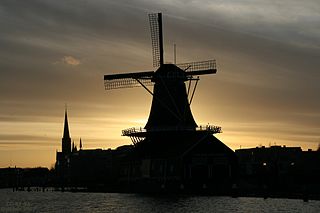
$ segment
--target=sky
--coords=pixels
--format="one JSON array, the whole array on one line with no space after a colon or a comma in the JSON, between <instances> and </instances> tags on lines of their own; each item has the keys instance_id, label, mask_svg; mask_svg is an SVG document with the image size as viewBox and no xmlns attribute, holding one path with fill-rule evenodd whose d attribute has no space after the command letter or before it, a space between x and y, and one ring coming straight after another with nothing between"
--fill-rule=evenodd
<instances>
[{"instance_id":1,"label":"sky","mask_svg":"<svg viewBox=\"0 0 320 213\"><path fill-rule=\"evenodd\" d=\"M126 128L144 126L149 114L152 97L142 88L125 89L108 91L104 90L103 75L107 74L155 70L152 66L152 54L148 15L150 13L163 12L165 63L173 62L173 45L177 46L177 63L217 59L217 75L201 76L191 107L195 119L199 125L208 123L222 127L223 133L215 135L232 149L274 145L299 146L304 149L317 149L320 142L320 72L320 4L318 0L284 0L280 1L240 0L127 0L112 1L106 0L28 0L0 0L0 167L16 166L21 167L54 166L56 151L61 149L65 104L68 109L70 135L77 145L81 137L85 149L101 148L105 149L131 143L129 138L121 136L121 130Z\"/></svg>"}]
</instances>

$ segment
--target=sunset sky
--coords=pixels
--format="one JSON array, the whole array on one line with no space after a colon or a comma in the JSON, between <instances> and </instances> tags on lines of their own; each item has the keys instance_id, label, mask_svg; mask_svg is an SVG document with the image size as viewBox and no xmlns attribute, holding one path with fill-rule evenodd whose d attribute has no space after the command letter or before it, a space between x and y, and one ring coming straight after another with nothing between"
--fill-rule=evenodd
<instances>
[{"instance_id":1,"label":"sunset sky","mask_svg":"<svg viewBox=\"0 0 320 213\"><path fill-rule=\"evenodd\" d=\"M0 0L0 167L16 166L23 167L45 166L50 167L54 164L56 151L61 149L61 141L63 126L65 104L68 105L69 124L71 137L78 144L81 136L84 148L114 148L118 146L131 143L130 139L121 136L121 129L144 126L149 114L152 97L142 88L125 89L108 91L104 91L103 78L105 74L153 70L148 13L163 12L165 59L166 63L173 62L173 45L177 44L177 63L217 59L217 75L202 76L191 107L197 124L209 124L222 126L223 133L216 136L232 149L274 145L301 146L304 150L310 148L317 149L320 139L320 6L319 0L287 0L277 1L243 0L121 0L117 1L105 0L28 0Z\"/></svg>"}]
</instances>

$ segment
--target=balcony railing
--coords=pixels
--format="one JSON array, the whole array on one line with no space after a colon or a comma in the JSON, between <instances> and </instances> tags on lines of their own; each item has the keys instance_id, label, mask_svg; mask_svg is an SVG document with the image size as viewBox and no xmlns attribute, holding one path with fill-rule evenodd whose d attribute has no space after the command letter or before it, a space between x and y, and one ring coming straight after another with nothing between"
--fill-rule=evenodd
<instances>
[{"instance_id":1,"label":"balcony railing","mask_svg":"<svg viewBox=\"0 0 320 213\"><path fill-rule=\"evenodd\" d=\"M213 134L222 132L221 127L212 125L201 125L195 128L181 127L163 127L150 129L148 130L141 127L133 127L128 129L122 130L122 136L128 136L145 137L145 133L158 132L180 131L188 131L207 132Z\"/></svg>"}]
</instances>

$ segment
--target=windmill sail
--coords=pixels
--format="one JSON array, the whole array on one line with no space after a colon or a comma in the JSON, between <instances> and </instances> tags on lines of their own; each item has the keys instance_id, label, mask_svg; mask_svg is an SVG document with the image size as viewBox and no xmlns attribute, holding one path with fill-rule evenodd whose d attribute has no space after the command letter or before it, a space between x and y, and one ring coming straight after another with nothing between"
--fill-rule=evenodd
<instances>
[{"instance_id":1,"label":"windmill sail","mask_svg":"<svg viewBox=\"0 0 320 213\"><path fill-rule=\"evenodd\" d=\"M187 75L190 76L195 75L212 74L216 73L216 61L214 60L209 60L205 61L194 62L178 64L176 66L183 70L185 70Z\"/></svg>"},{"instance_id":2,"label":"windmill sail","mask_svg":"<svg viewBox=\"0 0 320 213\"><path fill-rule=\"evenodd\" d=\"M154 71L149 71L147 72L141 72L129 73L115 74L105 75L104 78L104 85L106 90L116 89L123 88L129 88L142 86L141 85L142 82L145 86L153 85L153 83L151 80L154 74ZM138 79L139 81L136 80Z\"/></svg>"},{"instance_id":3,"label":"windmill sail","mask_svg":"<svg viewBox=\"0 0 320 213\"><path fill-rule=\"evenodd\" d=\"M149 18L151 34L152 47L153 59L153 65L154 67L158 67L163 64L163 44L162 25L162 17L161 13L156 13L152 14L149 14Z\"/></svg>"}]
</instances>

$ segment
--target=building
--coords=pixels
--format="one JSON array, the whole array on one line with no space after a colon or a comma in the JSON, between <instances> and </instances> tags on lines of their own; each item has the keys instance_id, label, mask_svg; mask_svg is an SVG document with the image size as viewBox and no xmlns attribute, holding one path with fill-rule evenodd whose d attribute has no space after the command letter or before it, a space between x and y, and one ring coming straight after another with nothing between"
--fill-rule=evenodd
<instances>
[{"instance_id":1,"label":"building","mask_svg":"<svg viewBox=\"0 0 320 213\"><path fill-rule=\"evenodd\" d=\"M68 121L67 110L65 113L63 135L61 143L62 148L60 152L56 151L56 161L55 168L58 182L61 186L78 187L84 187L92 190L115 191L154 191L179 190L188 191L203 190L221 192L230 187L234 180L235 175L236 159L233 151L231 150L204 128L205 131L185 131L178 135L176 131L163 134L153 134L145 140L133 145L127 145L121 146L115 149L82 149L82 143L80 138L80 150L71 141Z\"/></svg>"},{"instance_id":2,"label":"building","mask_svg":"<svg viewBox=\"0 0 320 213\"><path fill-rule=\"evenodd\" d=\"M56 169L56 175L58 182L61 186L76 187L81 187L91 191L126 192L165 192L227 194L231 193L231 186L236 184L239 193L246 194L282 193L285 197L289 194L309 193L317 196L320 189L320 151L304 151L299 147L276 146L239 149L233 152L213 135L206 131L181 131L179 135L176 131L156 134L155 132L133 145L126 145L113 149L83 149L80 138L80 150L71 142L67 113L65 113L63 136L61 143L62 151L57 153Z\"/></svg>"},{"instance_id":3,"label":"building","mask_svg":"<svg viewBox=\"0 0 320 213\"><path fill-rule=\"evenodd\" d=\"M67 110L65 110L64 127L62 141L62 147L61 152L56 151L56 159L55 168L57 176L58 181L61 183L69 183L70 181L70 168L71 148L71 137L70 137L68 121Z\"/></svg>"},{"instance_id":4,"label":"building","mask_svg":"<svg viewBox=\"0 0 320 213\"><path fill-rule=\"evenodd\" d=\"M313 193L317 194L320 189L320 154L319 150L313 152L311 149L304 151L299 147L273 146L268 147L263 146L259 147L246 149L239 149L235 151L238 158L239 166L239 179L242 184L247 186L244 188L264 188L273 191L296 192L302 192L306 190Z\"/></svg>"},{"instance_id":5,"label":"building","mask_svg":"<svg viewBox=\"0 0 320 213\"><path fill-rule=\"evenodd\" d=\"M80 145L79 150L73 141L71 144L71 137L70 137L68 120L67 111L65 111L64 127L62 140L61 143L62 147L61 152L56 151L56 160L55 169L58 183L62 186L77 187L91 187L93 188L97 186L106 185L115 180L117 176L117 171L115 171L115 164L116 160L121 154L123 152L131 148L131 146L126 146L120 147L114 150L109 149L105 150L101 149L82 149L82 142L80 138Z\"/></svg>"}]
</instances>

